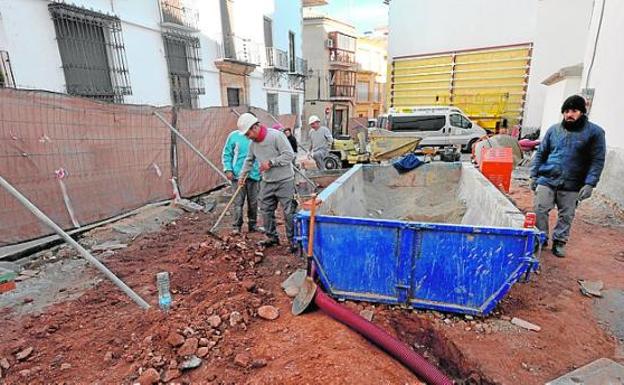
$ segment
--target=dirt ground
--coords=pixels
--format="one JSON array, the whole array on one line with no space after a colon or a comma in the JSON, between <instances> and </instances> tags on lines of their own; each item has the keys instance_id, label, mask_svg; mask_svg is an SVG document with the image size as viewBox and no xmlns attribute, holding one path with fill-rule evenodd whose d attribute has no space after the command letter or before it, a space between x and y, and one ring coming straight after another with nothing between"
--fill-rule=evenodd
<instances>
[{"instance_id":1,"label":"dirt ground","mask_svg":"<svg viewBox=\"0 0 624 385\"><path fill-rule=\"evenodd\" d=\"M3 330L0 336L0 384L122 384L162 382L193 384L421 384L408 370L350 330L317 310L295 318L290 313L291 300L281 290L280 283L303 262L282 247L261 251L254 246L260 235L229 237L222 243L206 234L217 214L187 214L157 233L138 236L129 246L102 261L153 306L148 312L142 311L106 279L77 298L49 306L42 313L19 316L9 308L0 309ZM559 259L544 251L540 273L532 276L530 283L517 283L491 316L483 319L401 309L363 303L345 303L354 310L373 310L373 321L418 350L463 384L541 384L598 358L607 357L623 362L617 339L609 334L609 325L596 317L594 309L597 300L579 294L577 279L603 280L606 289L624 290L624 228L603 206L584 204L579 208L566 259ZM162 270L170 272L174 306L167 314L157 309L156 274ZM510 196L522 210L531 207L531 193L525 186L515 185ZM539 333L521 329L508 322L516 316L541 326ZM279 318L270 321L259 316L261 306L273 306L279 311ZM181 364L193 354L201 359L200 367L181 371ZM87 269L88 274L99 275L95 270Z\"/></svg>"}]
</instances>

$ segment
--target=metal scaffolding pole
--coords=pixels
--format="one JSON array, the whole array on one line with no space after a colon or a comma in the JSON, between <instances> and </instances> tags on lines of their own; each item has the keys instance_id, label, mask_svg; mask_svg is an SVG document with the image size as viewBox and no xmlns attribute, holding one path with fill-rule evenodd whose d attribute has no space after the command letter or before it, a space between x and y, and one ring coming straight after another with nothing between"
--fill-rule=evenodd
<instances>
[{"instance_id":1,"label":"metal scaffolding pole","mask_svg":"<svg viewBox=\"0 0 624 385\"><path fill-rule=\"evenodd\" d=\"M175 128L171 124L165 120L163 116L156 111L154 111L154 115L160 120L175 134L186 144L203 160L215 170L228 184L232 183L223 172L223 171L214 164L203 154L186 138Z\"/></svg>"},{"instance_id":2,"label":"metal scaffolding pole","mask_svg":"<svg viewBox=\"0 0 624 385\"><path fill-rule=\"evenodd\" d=\"M14 197L40 220L50 227L69 244L75 248L85 259L99 270L127 295L138 305L143 309L147 309L151 306L144 300L121 280L116 276L86 250L40 210L0 175L0 185L10 194Z\"/></svg>"}]
</instances>

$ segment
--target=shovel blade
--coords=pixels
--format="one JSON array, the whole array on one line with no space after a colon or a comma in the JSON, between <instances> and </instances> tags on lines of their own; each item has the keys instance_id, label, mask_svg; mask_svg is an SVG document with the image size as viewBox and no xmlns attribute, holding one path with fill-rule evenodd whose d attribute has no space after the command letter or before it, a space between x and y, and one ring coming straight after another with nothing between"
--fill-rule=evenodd
<instances>
[{"instance_id":1,"label":"shovel blade","mask_svg":"<svg viewBox=\"0 0 624 385\"><path fill-rule=\"evenodd\" d=\"M309 306L312 302L314 298L317 288L316 284L310 277L306 277L301 286L297 295L293 301L292 307L291 311L293 315L299 315L303 313Z\"/></svg>"}]
</instances>

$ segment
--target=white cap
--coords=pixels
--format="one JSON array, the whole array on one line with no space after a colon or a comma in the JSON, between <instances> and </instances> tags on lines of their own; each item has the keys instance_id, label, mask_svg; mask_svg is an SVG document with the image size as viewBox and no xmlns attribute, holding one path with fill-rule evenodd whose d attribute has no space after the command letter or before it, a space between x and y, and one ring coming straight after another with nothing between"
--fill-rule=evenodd
<instances>
[{"instance_id":1,"label":"white cap","mask_svg":"<svg viewBox=\"0 0 624 385\"><path fill-rule=\"evenodd\" d=\"M237 124L238 129L242 134L246 134L253 125L259 122L258 118L253 115L254 114L248 113L242 113L238 119Z\"/></svg>"},{"instance_id":2,"label":"white cap","mask_svg":"<svg viewBox=\"0 0 624 385\"><path fill-rule=\"evenodd\" d=\"M315 115L311 115L309 118L308 123L310 125L316 122L320 122L321 121L319 117Z\"/></svg>"}]
</instances>

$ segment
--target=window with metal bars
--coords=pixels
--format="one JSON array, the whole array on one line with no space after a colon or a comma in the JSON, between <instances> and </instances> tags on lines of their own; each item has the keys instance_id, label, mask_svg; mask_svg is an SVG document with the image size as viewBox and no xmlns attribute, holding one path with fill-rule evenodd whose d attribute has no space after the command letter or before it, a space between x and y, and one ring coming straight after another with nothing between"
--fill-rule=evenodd
<instances>
[{"instance_id":1,"label":"window with metal bars","mask_svg":"<svg viewBox=\"0 0 624 385\"><path fill-rule=\"evenodd\" d=\"M66 82L67 93L101 100L109 102L123 103L123 95L128 95L132 93L129 81L128 67L122 35L121 23L118 17L108 15L62 3L50 3L48 7L53 20L60 54Z\"/></svg>"},{"instance_id":2,"label":"window with metal bars","mask_svg":"<svg viewBox=\"0 0 624 385\"><path fill-rule=\"evenodd\" d=\"M267 93L267 109L270 114L274 116L280 115L279 114L279 110L278 95L275 93Z\"/></svg>"},{"instance_id":3,"label":"window with metal bars","mask_svg":"<svg viewBox=\"0 0 624 385\"><path fill-rule=\"evenodd\" d=\"M238 88L229 88L228 86L227 91L227 100L228 104L227 104L229 107L233 107L240 106L240 89Z\"/></svg>"},{"instance_id":4,"label":"window with metal bars","mask_svg":"<svg viewBox=\"0 0 624 385\"><path fill-rule=\"evenodd\" d=\"M330 70L330 97L345 98L351 98L355 96L356 80L356 71L334 70Z\"/></svg>"},{"instance_id":5,"label":"window with metal bars","mask_svg":"<svg viewBox=\"0 0 624 385\"><path fill-rule=\"evenodd\" d=\"M15 81L12 70L8 52L6 51L0 51L0 87L15 87Z\"/></svg>"},{"instance_id":6,"label":"window with metal bars","mask_svg":"<svg viewBox=\"0 0 624 385\"><path fill-rule=\"evenodd\" d=\"M166 57L168 65L172 97L174 105L190 108L196 108L198 105L198 95L205 93L201 71L200 43L198 38L176 32L166 32L163 36Z\"/></svg>"}]
</instances>

